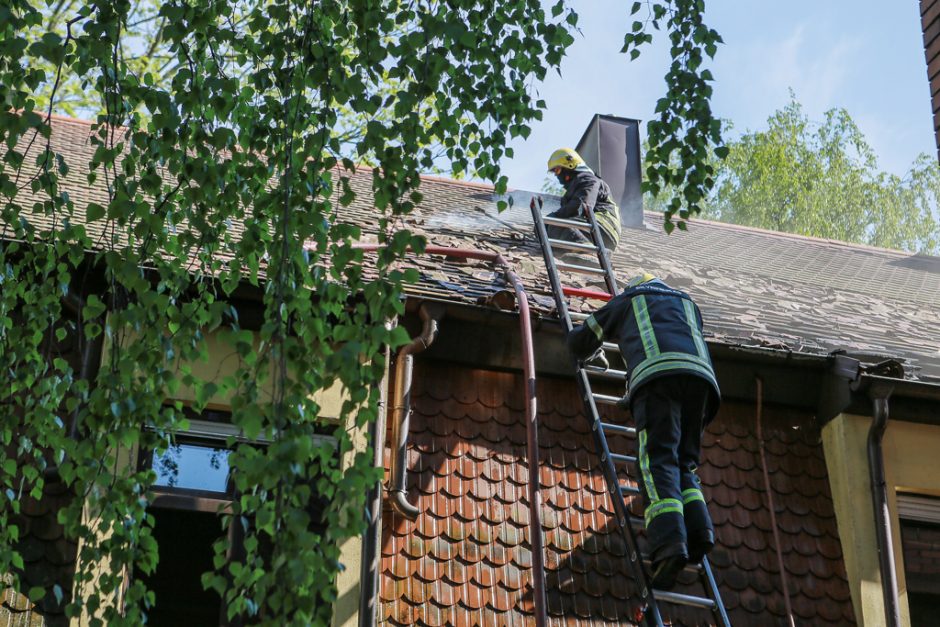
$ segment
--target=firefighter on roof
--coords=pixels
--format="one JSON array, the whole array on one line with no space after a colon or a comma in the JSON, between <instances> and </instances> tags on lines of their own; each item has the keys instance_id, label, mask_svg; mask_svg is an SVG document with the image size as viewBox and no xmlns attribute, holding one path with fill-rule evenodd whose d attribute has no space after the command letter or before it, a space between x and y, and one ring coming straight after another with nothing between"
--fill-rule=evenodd
<instances>
[{"instance_id":1,"label":"firefighter on roof","mask_svg":"<svg viewBox=\"0 0 940 627\"><path fill-rule=\"evenodd\" d=\"M601 230L605 248L612 252L620 241L621 225L619 208L612 198L609 186L593 172L575 150L568 148L562 148L553 152L548 161L548 169L553 173L566 191L561 199L561 207L549 216L567 219L583 218L583 206L587 204L594 212L595 218ZM549 238L590 243L590 240L579 230L551 225L546 228Z\"/></svg>"},{"instance_id":2,"label":"firefighter on roof","mask_svg":"<svg viewBox=\"0 0 940 627\"><path fill-rule=\"evenodd\" d=\"M568 347L581 360L590 355L605 341L617 342L628 368L629 384L628 400L636 425L639 447L638 463L644 489L645 519L652 563L652 584L659 589L670 589L687 560L697 564L714 545L714 531L696 470L699 460L702 431L717 411L720 395L709 353L702 334L702 319L699 309L687 294L672 288L648 273L632 280L623 291L598 310L568 336Z\"/></svg>"}]
</instances>

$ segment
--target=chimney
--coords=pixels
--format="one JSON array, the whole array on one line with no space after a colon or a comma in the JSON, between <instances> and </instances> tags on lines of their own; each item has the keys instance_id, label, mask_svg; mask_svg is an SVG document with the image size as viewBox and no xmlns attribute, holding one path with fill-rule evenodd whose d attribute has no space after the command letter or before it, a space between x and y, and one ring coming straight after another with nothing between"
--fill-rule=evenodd
<instances>
[{"instance_id":1,"label":"chimney","mask_svg":"<svg viewBox=\"0 0 940 627\"><path fill-rule=\"evenodd\" d=\"M608 115L595 114L580 140L576 149L589 166L610 186L613 197L620 207L622 225L626 227L643 227L642 193L640 188L641 174L639 131L639 120L624 118Z\"/></svg>"}]
</instances>

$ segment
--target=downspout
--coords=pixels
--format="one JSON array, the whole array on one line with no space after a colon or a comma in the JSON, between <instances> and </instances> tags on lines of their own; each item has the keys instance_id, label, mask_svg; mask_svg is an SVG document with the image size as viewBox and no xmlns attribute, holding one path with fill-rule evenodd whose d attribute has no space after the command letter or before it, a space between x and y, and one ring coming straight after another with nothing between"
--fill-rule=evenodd
<instances>
[{"instance_id":1,"label":"downspout","mask_svg":"<svg viewBox=\"0 0 940 627\"><path fill-rule=\"evenodd\" d=\"M368 497L367 522L367 529L364 536L360 578L362 582L362 591L360 595L359 620L359 627L372 627L377 624L377 604L379 585L379 552L382 524L382 488L383 482L380 478L370 489ZM373 467L380 469L384 468L384 450L386 427L386 414L388 410L388 391L391 351L386 345L384 371L378 410L376 419L369 427L369 437L373 446ZM393 319L385 325L391 330L396 323Z\"/></svg>"},{"instance_id":2,"label":"downspout","mask_svg":"<svg viewBox=\"0 0 940 627\"><path fill-rule=\"evenodd\" d=\"M61 300L64 306L75 315L81 358L81 362L78 380L88 382L89 386L98 375L104 343L105 335L103 331L90 341L85 338L83 311L86 301L72 292L68 292ZM77 440L79 427L78 421L81 405L79 402L73 411L68 428L68 434L70 438ZM99 322L102 322L102 318L98 318Z\"/></svg>"},{"instance_id":3,"label":"downspout","mask_svg":"<svg viewBox=\"0 0 940 627\"><path fill-rule=\"evenodd\" d=\"M889 417L889 405L888 400L893 390L892 386L879 386L870 387L869 393L872 399L874 412L873 421L868 434L867 448L879 555L879 561L884 599L886 624L889 627L899 627L901 623L893 542L889 511L882 445L882 441Z\"/></svg>"},{"instance_id":4,"label":"downspout","mask_svg":"<svg viewBox=\"0 0 940 627\"><path fill-rule=\"evenodd\" d=\"M407 345L402 348L397 355L395 371L395 387L393 393L392 438L393 446L390 462L391 484L389 488L390 504L395 511L410 520L415 520L421 512L407 500L407 449L411 409L410 398L413 374L413 355L420 353L432 344L437 335L440 313L436 311L431 314L427 305L422 305L419 311L423 324L423 331Z\"/></svg>"},{"instance_id":5,"label":"downspout","mask_svg":"<svg viewBox=\"0 0 940 627\"><path fill-rule=\"evenodd\" d=\"M530 516L529 531L532 555L533 591L536 627L546 627L547 617L542 530L540 514L541 502L539 475L537 428L536 379L530 315L527 298L523 285L504 257L498 253L493 252L435 246L426 246L425 253L467 259L475 259L493 263L502 269L505 277L512 284L519 309L521 337L522 341L526 415ZM380 246L376 244L358 244L356 248L372 252L379 250ZM407 437L406 429L402 436Z\"/></svg>"},{"instance_id":6,"label":"downspout","mask_svg":"<svg viewBox=\"0 0 940 627\"><path fill-rule=\"evenodd\" d=\"M762 433L762 381L761 377L755 377L756 385L756 392L757 414L756 426L758 443L765 489L768 499L768 508L770 515L778 567L780 575L788 626L795 627L795 622L790 597L787 573L783 560L779 533L772 490L768 473L764 441Z\"/></svg>"}]
</instances>

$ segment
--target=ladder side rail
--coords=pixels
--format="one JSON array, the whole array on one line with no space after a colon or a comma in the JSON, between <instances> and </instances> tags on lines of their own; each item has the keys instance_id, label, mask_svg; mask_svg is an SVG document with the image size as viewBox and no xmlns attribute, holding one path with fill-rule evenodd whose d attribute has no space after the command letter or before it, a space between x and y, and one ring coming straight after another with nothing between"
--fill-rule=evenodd
<instances>
[{"instance_id":1,"label":"ladder side rail","mask_svg":"<svg viewBox=\"0 0 940 627\"><path fill-rule=\"evenodd\" d=\"M712 611L718 625L722 627L731 627L731 623L720 595L719 589L709 562L707 557L703 557L700 571L702 582L706 590L710 592L715 603Z\"/></svg>"},{"instance_id":2,"label":"ladder side rail","mask_svg":"<svg viewBox=\"0 0 940 627\"><path fill-rule=\"evenodd\" d=\"M591 232L597 251L598 260L605 274L605 280L608 290L612 297L617 295L619 292L615 275L606 252L602 232L597 222L592 208L584 204L582 208L589 224L591 225Z\"/></svg>"},{"instance_id":3,"label":"ladder side rail","mask_svg":"<svg viewBox=\"0 0 940 627\"><path fill-rule=\"evenodd\" d=\"M540 244L557 310L566 334L571 332L573 328L563 296L563 290L558 276L558 272L545 226L540 210L541 200L537 205L535 197L529 203Z\"/></svg>"}]
</instances>

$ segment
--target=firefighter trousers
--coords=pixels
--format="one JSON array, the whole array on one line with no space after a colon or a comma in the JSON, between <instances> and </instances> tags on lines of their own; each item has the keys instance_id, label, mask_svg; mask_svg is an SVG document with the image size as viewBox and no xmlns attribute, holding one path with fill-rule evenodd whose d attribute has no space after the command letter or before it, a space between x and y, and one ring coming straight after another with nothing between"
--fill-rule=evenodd
<instances>
[{"instance_id":1,"label":"firefighter trousers","mask_svg":"<svg viewBox=\"0 0 940 627\"><path fill-rule=\"evenodd\" d=\"M546 230L549 238L588 244L592 243L591 238L583 231L579 229L553 225L547 225ZM610 236L604 228L600 228L601 234L605 249L612 252L617 246L616 240ZM578 217L576 218L565 218L580 221L585 221L584 218ZM551 213L548 217L559 217L555 213Z\"/></svg>"},{"instance_id":2,"label":"firefighter trousers","mask_svg":"<svg viewBox=\"0 0 940 627\"><path fill-rule=\"evenodd\" d=\"M639 443L638 462L642 479L648 543L652 561L690 549L695 553L696 545L714 531L696 470L699 460L702 433L711 393L710 385L702 378L686 374L662 376L645 384L631 394L631 407L636 425Z\"/></svg>"}]
</instances>

